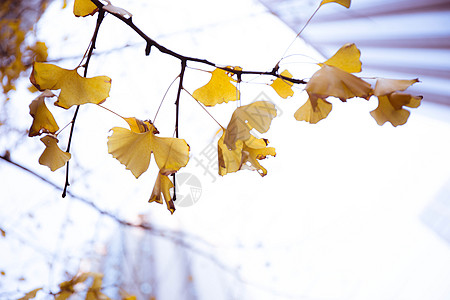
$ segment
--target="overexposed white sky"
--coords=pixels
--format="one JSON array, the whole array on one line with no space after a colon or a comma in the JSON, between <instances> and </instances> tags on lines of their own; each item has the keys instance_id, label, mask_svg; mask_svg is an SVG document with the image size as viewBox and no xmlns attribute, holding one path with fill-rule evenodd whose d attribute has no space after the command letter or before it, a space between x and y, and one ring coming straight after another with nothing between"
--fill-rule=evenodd
<instances>
[{"instance_id":1,"label":"overexposed white sky","mask_svg":"<svg viewBox=\"0 0 450 300\"><path fill-rule=\"evenodd\" d=\"M269 79L248 76L241 85L242 105L263 98L276 104L278 113L268 133L264 134L278 154L260 162L269 172L263 179L256 172L242 171L222 177L208 173L196 163L216 140L217 124L185 93L181 97L180 134L191 146L191 162L179 173L191 173L201 181L202 196L194 206L181 207L171 216L164 206L147 203L157 174L156 163L138 180L107 152L106 143L109 129L115 126L127 127L121 119L93 105L81 108L73 143L70 191L125 219L136 220L138 214L146 214L153 225L186 231L208 242L207 250L225 265L240 274L236 292L223 293L223 287L234 281L225 275L223 281L213 268L191 253L192 275L199 299L378 299L449 299L450 249L448 241L438 236L424 221L423 214L440 199L449 199L448 189L450 182L450 109L425 102L417 109L412 109L408 124L394 128L389 124L379 127L369 114L377 105L376 100L350 99L347 104L332 100L333 109L328 118L314 125L296 121L292 114L307 100L300 85L291 99L280 99L268 85ZM2 162L0 226L11 234L0 240L1 261L0 268L5 270L5 279L13 286L21 275L28 278L17 286L20 290L57 283L62 269L78 270L80 256L85 261L115 233L108 231L112 223L73 199L60 199L60 192ZM112 2L130 11L137 26L166 47L185 55L207 59L222 65L240 66L249 70L271 70L296 34L255 1L129 1ZM145 43L125 25L111 16L107 16L100 30L97 46L98 55L93 56L87 75L109 75L112 79L111 95L103 105L124 116L152 119L167 88L180 71L179 61L153 50L149 58L144 55ZM40 38L49 46L50 58L73 57L57 64L71 69L77 65L88 44L95 25L95 17L80 19L73 17L70 7L61 11L61 3L55 1L37 26ZM36 161L44 147L38 139L28 139L12 153L14 159L63 186L65 172L61 169L53 174ZM289 52L299 54L291 57L280 68L286 68L297 78L309 78L317 67L314 63L323 59L311 48L298 39ZM176 85L169 90L155 124L163 136L173 136ZM14 119L21 128L29 127L28 105L35 96L25 90L28 84L25 79L14 96ZM192 92L210 79L207 73L189 68L185 76L185 88ZM237 103L227 103L208 110L225 127ZM70 121L73 110L67 112L49 105L60 125ZM0 289L13 292L17 287L1 285ZM161 256L161 264L170 263L171 257ZM59 136L64 146L68 132ZM170 300L170 293L165 293L160 298ZM0 152L12 146L1 144ZM196 69L207 67L192 64Z\"/></svg>"}]
</instances>

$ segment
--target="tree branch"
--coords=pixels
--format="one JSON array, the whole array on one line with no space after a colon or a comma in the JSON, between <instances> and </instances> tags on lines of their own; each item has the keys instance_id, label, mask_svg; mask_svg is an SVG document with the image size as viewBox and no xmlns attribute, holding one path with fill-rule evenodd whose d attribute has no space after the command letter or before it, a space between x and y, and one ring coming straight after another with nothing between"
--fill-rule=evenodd
<instances>
[{"instance_id":1,"label":"tree branch","mask_svg":"<svg viewBox=\"0 0 450 300\"><path fill-rule=\"evenodd\" d=\"M243 75L265 75L277 77L286 81L296 84L306 84L307 82L301 79L298 79L286 77L278 73L278 65L270 71L255 71L235 70L231 68L221 67L216 64L205 59L198 58L185 56L171 50L165 47L154 40L148 36L133 23L132 18L127 18L117 13L108 12L126 24L136 32L140 36L146 41L146 45L145 54L148 55L152 46L156 47L160 52L167 54L182 61L188 62L188 61L200 63L224 70L231 73L235 74L239 77ZM91 0L99 9L101 12L104 5L98 0Z\"/></svg>"}]
</instances>

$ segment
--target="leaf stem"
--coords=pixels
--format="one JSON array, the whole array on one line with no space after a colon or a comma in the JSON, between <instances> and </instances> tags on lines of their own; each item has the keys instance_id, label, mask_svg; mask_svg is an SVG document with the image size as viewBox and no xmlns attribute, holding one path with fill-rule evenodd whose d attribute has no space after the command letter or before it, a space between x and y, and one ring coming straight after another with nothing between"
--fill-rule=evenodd
<instances>
[{"instance_id":1,"label":"leaf stem","mask_svg":"<svg viewBox=\"0 0 450 300\"><path fill-rule=\"evenodd\" d=\"M177 75L177 76L171 83L167 89L163 97L157 110L153 119L152 123L155 124L155 121L158 114L161 108L167 94L172 86L175 82L180 76L181 75Z\"/></svg>"},{"instance_id":2,"label":"leaf stem","mask_svg":"<svg viewBox=\"0 0 450 300\"><path fill-rule=\"evenodd\" d=\"M278 69L280 62L284 59L286 54L290 48L296 40L301 34L307 26L318 11L320 9L321 5L320 4L309 18L304 25L284 52L282 56L278 62L277 63L275 67L276 68Z\"/></svg>"},{"instance_id":3,"label":"leaf stem","mask_svg":"<svg viewBox=\"0 0 450 300\"><path fill-rule=\"evenodd\" d=\"M125 118L119 114L110 109L106 107L101 105L102 104L98 104L96 105L104 109L117 116L125 120Z\"/></svg>"},{"instance_id":4,"label":"leaf stem","mask_svg":"<svg viewBox=\"0 0 450 300\"><path fill-rule=\"evenodd\" d=\"M192 97L192 99L194 99L207 114L218 124L221 129L225 130L225 128L211 115L208 111L198 100L194 98L192 94L190 92L183 88L184 91Z\"/></svg>"}]
</instances>

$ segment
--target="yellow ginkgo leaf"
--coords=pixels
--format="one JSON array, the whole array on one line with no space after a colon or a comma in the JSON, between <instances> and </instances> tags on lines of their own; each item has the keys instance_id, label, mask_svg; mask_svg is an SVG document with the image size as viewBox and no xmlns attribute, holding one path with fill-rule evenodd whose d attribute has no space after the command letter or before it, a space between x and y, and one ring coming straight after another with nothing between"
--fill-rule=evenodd
<instances>
[{"instance_id":1,"label":"yellow ginkgo leaf","mask_svg":"<svg viewBox=\"0 0 450 300\"><path fill-rule=\"evenodd\" d=\"M344 71L339 68L325 64L325 65L312 76L305 88L310 97L311 101L315 101L318 97L324 99L330 96L334 96L345 102L348 98L359 97L366 99L370 98L372 91L370 84L358 77L354 75Z\"/></svg>"},{"instance_id":2,"label":"yellow ginkgo leaf","mask_svg":"<svg viewBox=\"0 0 450 300\"><path fill-rule=\"evenodd\" d=\"M244 166L252 170L256 170L263 178L266 174L267 176L267 171L258 161L264 159L268 156L276 156L275 148L271 147L267 147L268 143L268 139L258 139L252 136L253 137L245 142L242 151L242 164L240 169L243 169Z\"/></svg>"},{"instance_id":3,"label":"yellow ginkgo leaf","mask_svg":"<svg viewBox=\"0 0 450 300\"><path fill-rule=\"evenodd\" d=\"M55 96L50 90L46 90L34 100L32 102L29 106L30 110L30 114L33 118L33 122L30 128L29 133L30 137L43 134L41 133L55 133L59 128L53 116L45 104L45 97L53 97Z\"/></svg>"},{"instance_id":4,"label":"yellow ginkgo leaf","mask_svg":"<svg viewBox=\"0 0 450 300\"><path fill-rule=\"evenodd\" d=\"M272 83L270 86L276 91L279 96L285 99L293 95L295 93L292 89L293 83L289 81L285 80L281 78L276 78ZM280 74L285 77L291 78L293 77L288 70L285 70Z\"/></svg>"},{"instance_id":5,"label":"yellow ginkgo leaf","mask_svg":"<svg viewBox=\"0 0 450 300\"><path fill-rule=\"evenodd\" d=\"M254 128L256 130L261 133L267 132L270 127L271 121L277 115L277 111L275 105L267 101L257 101L250 104L243 106L237 108L233 113L225 133L224 142L227 145L228 149L235 149L235 145L238 140L245 141L250 138L250 130Z\"/></svg>"},{"instance_id":6,"label":"yellow ginkgo leaf","mask_svg":"<svg viewBox=\"0 0 450 300\"><path fill-rule=\"evenodd\" d=\"M174 186L170 179L165 174L164 176L162 172L159 172L153 189L150 198L148 202L156 202L160 204L162 204L162 198L163 196L167 206L168 210L173 214L175 210L175 207L170 194L170 189L174 187Z\"/></svg>"},{"instance_id":7,"label":"yellow ginkgo leaf","mask_svg":"<svg viewBox=\"0 0 450 300\"><path fill-rule=\"evenodd\" d=\"M361 53L354 43L347 43L338 50L333 56L323 63L319 64L319 65L323 66L324 64L336 67L340 69L349 73L356 73L361 71L361 66L362 64L360 60Z\"/></svg>"},{"instance_id":8,"label":"yellow ginkgo leaf","mask_svg":"<svg viewBox=\"0 0 450 300\"><path fill-rule=\"evenodd\" d=\"M377 108L370 113L380 126L386 122L390 122L394 127L405 124L410 114L410 112L404 109L395 109L391 104L387 96L379 96L378 99L379 103Z\"/></svg>"},{"instance_id":9,"label":"yellow ginkgo leaf","mask_svg":"<svg viewBox=\"0 0 450 300\"><path fill-rule=\"evenodd\" d=\"M172 174L176 172L182 167L186 166L189 160L189 152L190 148L186 141L182 139L175 138L161 137L153 136L152 151L154 154L156 162L161 171L164 175L168 175Z\"/></svg>"},{"instance_id":10,"label":"yellow ginkgo leaf","mask_svg":"<svg viewBox=\"0 0 450 300\"><path fill-rule=\"evenodd\" d=\"M417 79L405 80L393 79L377 78L377 81L374 90L374 95L377 96L381 96L385 95L390 94L397 91L403 91L413 84L420 81Z\"/></svg>"},{"instance_id":11,"label":"yellow ginkgo leaf","mask_svg":"<svg viewBox=\"0 0 450 300\"><path fill-rule=\"evenodd\" d=\"M391 94L380 96L378 96L379 103L377 108L370 113L380 126L386 122L390 122L394 127L405 124L409 118L410 112L402 108L405 106L415 108L419 106L422 98L421 96L413 96L409 94L403 93L391 93Z\"/></svg>"},{"instance_id":12,"label":"yellow ginkgo leaf","mask_svg":"<svg viewBox=\"0 0 450 300\"><path fill-rule=\"evenodd\" d=\"M112 128L113 134L108 139L108 152L126 166L126 169L130 170L136 178L148 169L152 152L159 169L164 170L164 175L168 175L177 171L182 167L186 166L189 159L189 146L184 139L160 137L154 135L159 131L148 121L143 122L135 119L135 125L131 125L134 118L128 118L126 119L130 126L131 130L119 127Z\"/></svg>"},{"instance_id":13,"label":"yellow ginkgo leaf","mask_svg":"<svg viewBox=\"0 0 450 300\"><path fill-rule=\"evenodd\" d=\"M314 124L318 123L322 119L326 118L332 109L332 104L321 98L317 98L314 106L310 99L297 110L294 115L295 119L299 121L305 121Z\"/></svg>"},{"instance_id":14,"label":"yellow ginkgo leaf","mask_svg":"<svg viewBox=\"0 0 450 300\"><path fill-rule=\"evenodd\" d=\"M337 3L347 8L349 8L351 4L351 0L322 0L320 6L321 6L328 3Z\"/></svg>"},{"instance_id":15,"label":"yellow ginkgo leaf","mask_svg":"<svg viewBox=\"0 0 450 300\"><path fill-rule=\"evenodd\" d=\"M74 0L74 5L73 12L76 17L84 17L86 16L96 14L94 13L98 11L98 8L92 1L88 0Z\"/></svg>"},{"instance_id":16,"label":"yellow ginkgo leaf","mask_svg":"<svg viewBox=\"0 0 450 300\"><path fill-rule=\"evenodd\" d=\"M212 76L209 82L205 85L201 87L194 91L192 95L195 99L202 103L206 106L213 106L224 102L235 101L240 98L240 92L238 91L236 86L231 83L235 81L228 72L218 68L212 71Z\"/></svg>"},{"instance_id":17,"label":"yellow ginkgo leaf","mask_svg":"<svg viewBox=\"0 0 450 300\"><path fill-rule=\"evenodd\" d=\"M58 147L57 142L58 142L57 138L50 135L48 135L41 138L41 140L45 145L46 147L39 159L39 164L47 166L53 171L54 171L64 166L69 159L71 158L71 154L63 151Z\"/></svg>"},{"instance_id":18,"label":"yellow ginkgo leaf","mask_svg":"<svg viewBox=\"0 0 450 300\"><path fill-rule=\"evenodd\" d=\"M137 133L121 127L112 127L113 134L107 138L108 152L121 163L125 165L127 169L131 171L133 175L137 178L148 169L151 157L151 132L143 133Z\"/></svg>"},{"instance_id":19,"label":"yellow ginkgo leaf","mask_svg":"<svg viewBox=\"0 0 450 300\"><path fill-rule=\"evenodd\" d=\"M42 91L46 89L55 90L61 89L56 105L67 109L74 105L79 105L89 103L99 104L105 101L109 94L111 83L111 79L106 76L98 76L91 78L86 78L82 77L77 73L77 69L71 70L64 69L52 64L35 62L33 65L33 70L30 77L30 80L36 88Z\"/></svg>"}]
</instances>

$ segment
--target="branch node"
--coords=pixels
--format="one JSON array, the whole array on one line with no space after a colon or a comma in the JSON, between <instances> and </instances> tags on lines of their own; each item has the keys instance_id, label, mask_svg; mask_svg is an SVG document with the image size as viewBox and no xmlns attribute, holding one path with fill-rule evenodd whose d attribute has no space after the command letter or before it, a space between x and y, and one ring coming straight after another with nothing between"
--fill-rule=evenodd
<instances>
[{"instance_id":1,"label":"branch node","mask_svg":"<svg viewBox=\"0 0 450 300\"><path fill-rule=\"evenodd\" d=\"M151 51L151 48L153 45L154 44L148 41L147 42L145 51L145 55L148 56L149 56Z\"/></svg>"}]
</instances>

